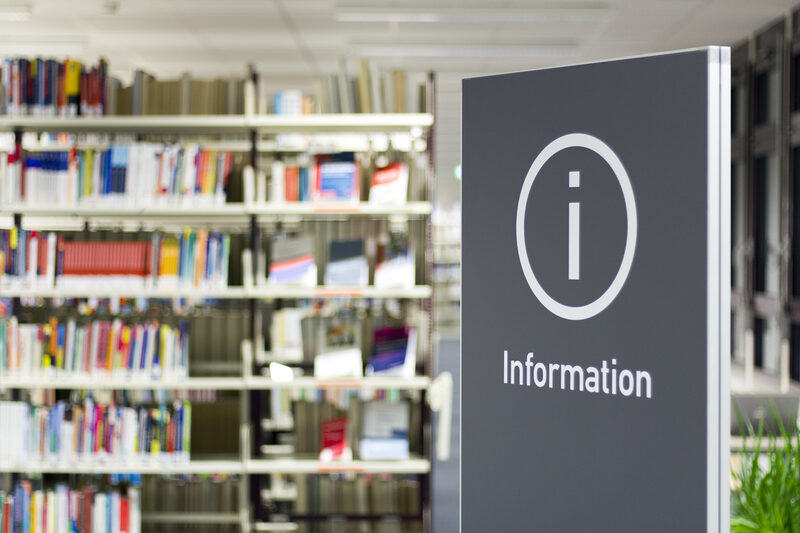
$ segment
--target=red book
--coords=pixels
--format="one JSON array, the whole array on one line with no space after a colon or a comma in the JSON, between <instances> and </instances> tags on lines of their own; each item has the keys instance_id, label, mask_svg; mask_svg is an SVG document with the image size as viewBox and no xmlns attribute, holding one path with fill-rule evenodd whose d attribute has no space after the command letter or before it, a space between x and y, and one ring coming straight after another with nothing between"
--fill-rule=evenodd
<instances>
[{"instance_id":1,"label":"red book","mask_svg":"<svg viewBox=\"0 0 800 533\"><path fill-rule=\"evenodd\" d=\"M285 200L288 202L297 202L299 199L299 167L290 166L285 168L284 184Z\"/></svg>"},{"instance_id":2,"label":"red book","mask_svg":"<svg viewBox=\"0 0 800 533\"><path fill-rule=\"evenodd\" d=\"M120 533L130 533L130 516L129 503L128 498L125 496L121 497L120 506L120 521L119 525L120 529Z\"/></svg>"},{"instance_id":3,"label":"red book","mask_svg":"<svg viewBox=\"0 0 800 533\"><path fill-rule=\"evenodd\" d=\"M83 527L80 531L83 533L92 533L92 518L93 496L93 491L89 486L83 489L83 523Z\"/></svg>"},{"instance_id":4,"label":"red book","mask_svg":"<svg viewBox=\"0 0 800 533\"><path fill-rule=\"evenodd\" d=\"M14 499L8 498L3 502L3 521L0 527L3 533L10 533L11 529L10 520L11 510L11 506Z\"/></svg>"},{"instance_id":5,"label":"red book","mask_svg":"<svg viewBox=\"0 0 800 533\"><path fill-rule=\"evenodd\" d=\"M336 459L341 458L347 448L347 418L343 417L323 422L322 424L321 445L320 459Z\"/></svg>"},{"instance_id":6,"label":"red book","mask_svg":"<svg viewBox=\"0 0 800 533\"><path fill-rule=\"evenodd\" d=\"M38 254L37 263L37 275L42 276L46 275L47 267L47 259L48 261L47 252L47 235L40 232L37 236L38 243L37 244L37 250Z\"/></svg>"}]
</instances>

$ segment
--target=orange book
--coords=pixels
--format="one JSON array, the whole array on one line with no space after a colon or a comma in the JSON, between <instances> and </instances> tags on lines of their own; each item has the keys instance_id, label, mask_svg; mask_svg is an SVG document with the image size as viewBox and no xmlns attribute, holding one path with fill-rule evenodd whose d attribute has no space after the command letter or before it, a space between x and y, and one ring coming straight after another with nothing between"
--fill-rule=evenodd
<instances>
[{"instance_id":1,"label":"orange book","mask_svg":"<svg viewBox=\"0 0 800 533\"><path fill-rule=\"evenodd\" d=\"M205 275L206 251L208 234L207 230L198 231L196 248L197 252L195 255L195 265L194 286L199 286Z\"/></svg>"}]
</instances>

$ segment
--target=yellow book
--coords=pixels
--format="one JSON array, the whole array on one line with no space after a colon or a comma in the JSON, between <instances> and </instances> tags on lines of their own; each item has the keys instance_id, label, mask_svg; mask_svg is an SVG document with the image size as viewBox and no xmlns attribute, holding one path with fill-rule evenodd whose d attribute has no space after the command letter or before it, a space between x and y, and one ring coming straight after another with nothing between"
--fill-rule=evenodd
<instances>
[{"instance_id":1,"label":"yellow book","mask_svg":"<svg viewBox=\"0 0 800 533\"><path fill-rule=\"evenodd\" d=\"M80 100L81 62L69 59L66 61L64 86L68 112L69 116L77 116L78 107Z\"/></svg>"},{"instance_id":2,"label":"yellow book","mask_svg":"<svg viewBox=\"0 0 800 533\"><path fill-rule=\"evenodd\" d=\"M66 62L65 85L65 91L67 98L71 95L78 95L80 90L80 77L81 63L76 60L72 60L68 59Z\"/></svg>"},{"instance_id":3,"label":"yellow book","mask_svg":"<svg viewBox=\"0 0 800 533\"><path fill-rule=\"evenodd\" d=\"M116 329L115 325L112 325L111 333L109 336L106 354L106 370L110 371L112 368L112 363L116 351L115 342L117 340Z\"/></svg>"},{"instance_id":4,"label":"yellow book","mask_svg":"<svg viewBox=\"0 0 800 533\"><path fill-rule=\"evenodd\" d=\"M87 197L91 196L92 192L93 171L94 155L94 151L92 148L88 148L85 152L85 159L86 161L84 171L85 169L84 182L84 196Z\"/></svg>"},{"instance_id":5,"label":"yellow book","mask_svg":"<svg viewBox=\"0 0 800 533\"><path fill-rule=\"evenodd\" d=\"M43 357L42 364L43 368L49 368L51 365L51 357L49 349L49 346L43 346ZM52 338L52 329L49 324L45 324L43 327L45 338Z\"/></svg>"},{"instance_id":6,"label":"yellow book","mask_svg":"<svg viewBox=\"0 0 800 533\"><path fill-rule=\"evenodd\" d=\"M127 325L122 328L122 339L121 346L125 349L126 353L119 352L119 356L120 360L118 363L117 368L127 368L129 362L127 359L128 355L130 352L131 328Z\"/></svg>"}]
</instances>

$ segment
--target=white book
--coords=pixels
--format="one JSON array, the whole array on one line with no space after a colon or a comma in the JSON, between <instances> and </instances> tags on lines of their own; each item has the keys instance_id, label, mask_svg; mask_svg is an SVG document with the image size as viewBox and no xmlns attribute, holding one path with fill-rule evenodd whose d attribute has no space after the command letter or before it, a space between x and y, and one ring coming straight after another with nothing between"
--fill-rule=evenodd
<instances>
[{"instance_id":1,"label":"white book","mask_svg":"<svg viewBox=\"0 0 800 533\"><path fill-rule=\"evenodd\" d=\"M28 247L28 262L27 281L30 287L35 286L37 278L38 256L38 238L36 237L30 240Z\"/></svg>"},{"instance_id":2,"label":"white book","mask_svg":"<svg viewBox=\"0 0 800 533\"><path fill-rule=\"evenodd\" d=\"M113 491L111 494L112 501L111 510L111 533L120 533L121 498L119 491Z\"/></svg>"},{"instance_id":3,"label":"white book","mask_svg":"<svg viewBox=\"0 0 800 533\"><path fill-rule=\"evenodd\" d=\"M181 189L182 195L189 197L193 196L197 175L197 171L196 160L199 153L199 146L196 144L191 144L186 146L184 154L183 165L183 173L182 171L183 181Z\"/></svg>"},{"instance_id":4,"label":"white book","mask_svg":"<svg viewBox=\"0 0 800 533\"><path fill-rule=\"evenodd\" d=\"M61 445L59 461L62 464L69 462L73 459L73 452L71 443L73 442L75 431L74 422L70 421L63 421L60 425L60 436L59 436Z\"/></svg>"},{"instance_id":5,"label":"white book","mask_svg":"<svg viewBox=\"0 0 800 533\"><path fill-rule=\"evenodd\" d=\"M40 490L35 490L31 496L31 512L32 516L30 521L31 529L30 533L43 533L42 524L44 520L43 512L44 508L43 495Z\"/></svg>"},{"instance_id":6,"label":"white book","mask_svg":"<svg viewBox=\"0 0 800 533\"><path fill-rule=\"evenodd\" d=\"M141 533L141 514L139 493L139 489L134 487L128 488L129 510L130 515L129 524L129 533Z\"/></svg>"},{"instance_id":7,"label":"white book","mask_svg":"<svg viewBox=\"0 0 800 533\"><path fill-rule=\"evenodd\" d=\"M76 339L76 323L74 319L69 319L66 326L65 345L65 352L64 369L69 372L73 369L74 363Z\"/></svg>"},{"instance_id":8,"label":"white book","mask_svg":"<svg viewBox=\"0 0 800 533\"><path fill-rule=\"evenodd\" d=\"M55 287L56 258L57 238L56 232L49 232L47 240L47 254L46 277L46 287Z\"/></svg>"},{"instance_id":9,"label":"white book","mask_svg":"<svg viewBox=\"0 0 800 533\"><path fill-rule=\"evenodd\" d=\"M68 203L72 196L72 180L73 176L71 175L69 158L67 155L67 166L61 166L61 154L53 154L58 157L55 167L55 170L51 170L52 179L56 181L57 185L50 190L52 194L57 194L58 198L55 199L56 203L63 204Z\"/></svg>"},{"instance_id":10,"label":"white book","mask_svg":"<svg viewBox=\"0 0 800 533\"><path fill-rule=\"evenodd\" d=\"M66 485L62 484L56 485L56 492L57 520L54 533L69 533L68 527L70 522L69 505L69 494Z\"/></svg>"},{"instance_id":11,"label":"white book","mask_svg":"<svg viewBox=\"0 0 800 533\"><path fill-rule=\"evenodd\" d=\"M285 175L285 165L280 161L275 161L272 163L271 176L271 188L269 201L275 203L283 203L285 199L284 181Z\"/></svg>"},{"instance_id":12,"label":"white book","mask_svg":"<svg viewBox=\"0 0 800 533\"><path fill-rule=\"evenodd\" d=\"M94 504L92 508L92 529L93 533L108 533L106 526L106 494L99 492L94 496Z\"/></svg>"}]
</instances>

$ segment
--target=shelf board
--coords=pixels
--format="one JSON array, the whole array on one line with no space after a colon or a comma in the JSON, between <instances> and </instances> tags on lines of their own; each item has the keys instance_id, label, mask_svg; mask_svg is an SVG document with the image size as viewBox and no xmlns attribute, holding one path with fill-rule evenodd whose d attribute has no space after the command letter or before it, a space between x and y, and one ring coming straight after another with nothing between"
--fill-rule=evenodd
<instances>
[{"instance_id":1,"label":"shelf board","mask_svg":"<svg viewBox=\"0 0 800 533\"><path fill-rule=\"evenodd\" d=\"M24 378L0 375L0 388L13 389L104 390L237 390L306 389L373 389L426 390L430 385L430 378L422 375L411 378L383 377L371 377L347 379L318 379L311 377L299 377L289 382L280 382L264 377L220 377L212 378L194 377L179 379L154 380L132 379L116 376L105 377L100 375L81 377L28 377Z\"/></svg>"},{"instance_id":2,"label":"shelf board","mask_svg":"<svg viewBox=\"0 0 800 533\"><path fill-rule=\"evenodd\" d=\"M0 472L82 474L216 474L232 474L243 473L242 461L236 460L194 460L186 462L154 461L107 462L89 461L84 460L65 464L60 464L47 462L27 461L24 465L0 463Z\"/></svg>"},{"instance_id":3,"label":"shelf board","mask_svg":"<svg viewBox=\"0 0 800 533\"><path fill-rule=\"evenodd\" d=\"M250 128L265 133L397 133L417 129L421 132L433 125L433 115L424 113L413 113L387 114L323 114L301 115L255 115L247 118L247 123Z\"/></svg>"},{"instance_id":4,"label":"shelf board","mask_svg":"<svg viewBox=\"0 0 800 533\"><path fill-rule=\"evenodd\" d=\"M206 225L212 223L234 223L242 225L248 223L251 215L270 219L289 216L313 219L333 217L365 216L380 217L403 216L427 216L433 211L432 203L425 201L415 201L394 205L385 205L363 202L352 204L338 203L286 202L273 202L246 204L240 203L228 203L220 205L209 205L201 203L195 205L187 204L140 206L125 205L124 201L115 205L108 203L101 203L93 205L88 203L76 206L55 206L31 204L9 204L1 206L3 211L9 213L20 213L24 216L43 217L73 217L90 220L128 221L133 220L160 220L185 223L202 222Z\"/></svg>"},{"instance_id":5,"label":"shelf board","mask_svg":"<svg viewBox=\"0 0 800 533\"><path fill-rule=\"evenodd\" d=\"M432 203L423 201L413 201L395 205L383 204L374 204L367 202L362 202L353 204L341 203L283 202L269 202L265 204L254 204L247 208L248 213L263 216L291 216L315 217L360 215L369 216L422 216L429 215L432 211Z\"/></svg>"},{"instance_id":6,"label":"shelf board","mask_svg":"<svg viewBox=\"0 0 800 533\"><path fill-rule=\"evenodd\" d=\"M433 115L420 113L399 114L326 114L304 115L159 115L84 117L68 118L25 116L0 118L0 130L11 131L18 129L34 132L89 132L112 133L160 133L215 134L220 135L243 134L249 131L256 130L263 134L296 133L395 133L418 130L420 134L433 124Z\"/></svg>"},{"instance_id":7,"label":"shelf board","mask_svg":"<svg viewBox=\"0 0 800 533\"><path fill-rule=\"evenodd\" d=\"M29 288L14 286L0 287L0 294L6 297L79 298L143 298L166 299L179 298L202 299L230 299L319 298L344 297L353 298L369 298L424 299L431 296L431 286L417 286L407 289L382 289L369 286L363 287L306 287L271 285L265 285L247 289L243 287L231 287L216 289L182 288L168 289L131 287L129 290L117 287L104 287L99 284L92 287L79 287Z\"/></svg>"},{"instance_id":8,"label":"shelf board","mask_svg":"<svg viewBox=\"0 0 800 533\"><path fill-rule=\"evenodd\" d=\"M334 297L367 298L423 299L431 297L431 287L426 285L416 286L409 288L389 288L383 289L370 286L357 287L341 286L328 286L304 287L285 285L266 285L252 289L252 296L265 299L282 298L327 298Z\"/></svg>"},{"instance_id":9,"label":"shelf board","mask_svg":"<svg viewBox=\"0 0 800 533\"><path fill-rule=\"evenodd\" d=\"M266 389L357 389L361 388L368 389L426 390L430 385L431 379L426 376L416 376L412 378L384 377L372 377L341 379L318 379L311 377L299 377L287 382L276 382L269 378L255 377L246 379L248 387L253 390Z\"/></svg>"},{"instance_id":10,"label":"shelf board","mask_svg":"<svg viewBox=\"0 0 800 533\"><path fill-rule=\"evenodd\" d=\"M298 474L329 473L344 473L348 472L363 473L425 474L430 472L430 461L419 457L415 457L407 460L397 461L369 461L359 460L326 462L315 459L300 459L296 458L253 460L247 462L246 471L251 474L270 474L275 473Z\"/></svg>"},{"instance_id":11,"label":"shelf board","mask_svg":"<svg viewBox=\"0 0 800 533\"><path fill-rule=\"evenodd\" d=\"M112 376L108 377L99 376L73 377L52 377L28 378L6 377L0 375L0 388L17 389L100 390L241 390L245 388L245 383L243 379L234 377L166 379L162 380L153 380L135 379Z\"/></svg>"},{"instance_id":12,"label":"shelf board","mask_svg":"<svg viewBox=\"0 0 800 533\"><path fill-rule=\"evenodd\" d=\"M241 520L240 514L233 512L206 513L200 512L187 512L143 512L141 518L143 523L172 524L186 523L187 524L239 524Z\"/></svg>"},{"instance_id":13,"label":"shelf board","mask_svg":"<svg viewBox=\"0 0 800 533\"><path fill-rule=\"evenodd\" d=\"M279 473L294 474L355 472L365 473L426 474L430 472L430 461L417 457L408 460L396 461L364 461L360 460L325 462L315 459L290 458L250 460L244 462L237 460L195 460L184 462L155 461L141 462L134 461L122 462L77 461L65 464L46 462L28 461L24 464L16 464L0 463L0 473L30 473L91 474L213 474L268 474Z\"/></svg>"},{"instance_id":14,"label":"shelf board","mask_svg":"<svg viewBox=\"0 0 800 533\"><path fill-rule=\"evenodd\" d=\"M35 132L77 132L126 133L187 133L198 134L203 133L223 135L228 134L245 134L248 130L248 122L244 115L200 115L194 116L174 115L154 116L115 116L66 118L25 116L0 118L0 129L7 131L18 129Z\"/></svg>"},{"instance_id":15,"label":"shelf board","mask_svg":"<svg viewBox=\"0 0 800 533\"><path fill-rule=\"evenodd\" d=\"M203 299L201 298L238 299L250 298L248 292L242 287L231 287L216 289L183 288L167 289L134 287L128 288L104 287L99 283L94 287L75 287L29 288L14 286L0 288L0 292L3 296L14 297L102 298L161 298L165 299L182 298Z\"/></svg>"},{"instance_id":16,"label":"shelf board","mask_svg":"<svg viewBox=\"0 0 800 533\"><path fill-rule=\"evenodd\" d=\"M137 207L125 204L123 200L112 203L97 203L93 205L87 202L77 206L56 206L36 204L13 204L3 205L3 211L13 213L20 213L24 216L51 216L114 219L144 219L155 218L168 219L205 218L211 217L218 218L234 217L246 221L248 214L243 204L229 203L221 205L210 205L201 203L194 205L154 205Z\"/></svg>"}]
</instances>

